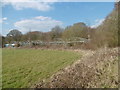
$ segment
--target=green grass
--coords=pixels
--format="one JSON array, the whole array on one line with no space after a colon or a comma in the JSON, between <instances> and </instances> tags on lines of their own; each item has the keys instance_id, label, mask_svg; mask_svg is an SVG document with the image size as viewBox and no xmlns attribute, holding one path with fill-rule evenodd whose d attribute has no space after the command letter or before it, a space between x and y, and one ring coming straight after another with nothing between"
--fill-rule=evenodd
<instances>
[{"instance_id":1,"label":"green grass","mask_svg":"<svg viewBox=\"0 0 120 90\"><path fill-rule=\"evenodd\" d=\"M62 68L63 68L68 65L73 63L74 61L79 59L80 57L80 55L76 53L68 51L64 51L50 50L28 49L3 49L3 59L2 64L3 74L3 88L23 88L30 87L36 83L41 80L49 77L56 72Z\"/></svg>"}]
</instances>

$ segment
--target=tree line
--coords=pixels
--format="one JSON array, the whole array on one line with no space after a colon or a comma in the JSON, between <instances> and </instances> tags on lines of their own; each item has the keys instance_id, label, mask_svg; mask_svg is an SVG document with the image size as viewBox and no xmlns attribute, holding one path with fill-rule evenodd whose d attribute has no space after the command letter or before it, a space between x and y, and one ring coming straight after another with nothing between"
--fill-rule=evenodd
<instances>
[{"instance_id":1,"label":"tree line","mask_svg":"<svg viewBox=\"0 0 120 90\"><path fill-rule=\"evenodd\" d=\"M82 22L76 23L70 26L68 26L65 28L63 28L59 26L55 26L55 27L50 30L52 31L46 32L34 31L30 31L24 34L18 30L15 29L10 31L7 35L6 37L1 36L2 40L2 44L14 42L13 41L19 42L22 41L35 41L37 40L49 42L52 41L57 41L59 39L65 40L63 41L69 40L74 37L78 37L92 40L87 45L87 47L93 48L94 47L101 47L107 45L105 46L111 47L115 47L120 45L119 43L119 39L118 37L120 33L119 30L120 29L118 23L119 25L120 18L119 20L119 15L120 13L118 8L119 8L120 3L118 2L119 3L115 3L115 7L113 11L108 15L101 25L96 28L92 28L88 26L84 23Z\"/></svg>"},{"instance_id":2,"label":"tree line","mask_svg":"<svg viewBox=\"0 0 120 90\"><path fill-rule=\"evenodd\" d=\"M66 27L65 29L59 26L55 26L55 27L50 30L52 31L46 32L34 31L30 31L24 34L18 30L16 29L11 30L7 35L6 37L3 37L3 44L6 43L10 43L16 41L16 42L25 41L34 41L38 40L47 42L54 41L58 41L60 39L65 40L63 41L71 39L73 37L77 37L86 38L87 40L88 36L88 31L92 32L94 30L91 28L90 28L83 23L81 22L79 23L75 23L74 25ZM91 33L91 34L92 35L94 33Z\"/></svg>"}]
</instances>

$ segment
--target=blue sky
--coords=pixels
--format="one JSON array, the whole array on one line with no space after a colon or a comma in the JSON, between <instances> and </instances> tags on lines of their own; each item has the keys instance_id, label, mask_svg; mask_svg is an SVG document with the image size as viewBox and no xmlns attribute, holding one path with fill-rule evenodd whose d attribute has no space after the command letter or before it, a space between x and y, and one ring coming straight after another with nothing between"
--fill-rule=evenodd
<instances>
[{"instance_id":1,"label":"blue sky","mask_svg":"<svg viewBox=\"0 0 120 90\"><path fill-rule=\"evenodd\" d=\"M84 22L88 25L92 27L96 27L104 21L105 17L113 10L114 6L114 2L59 2L49 3L45 3L33 2L35 3L27 2L19 2L15 3L5 3L2 8L2 18L0 19L0 23L2 23L2 35L6 35L9 31L13 29L17 29L21 31L23 33L25 33L31 30L32 31L41 31L46 32L50 30L53 27L57 25L64 27L71 25L78 22Z\"/></svg>"}]
</instances>

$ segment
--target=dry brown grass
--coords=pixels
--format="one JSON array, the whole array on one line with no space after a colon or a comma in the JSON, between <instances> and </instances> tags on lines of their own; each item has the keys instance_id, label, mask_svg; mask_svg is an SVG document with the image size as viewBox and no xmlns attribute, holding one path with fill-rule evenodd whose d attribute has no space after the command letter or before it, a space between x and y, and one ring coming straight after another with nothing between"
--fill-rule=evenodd
<instances>
[{"instance_id":1,"label":"dry brown grass","mask_svg":"<svg viewBox=\"0 0 120 90\"><path fill-rule=\"evenodd\" d=\"M55 88L90 88L88 87L95 88L117 88L118 86L118 48L112 48L114 49L107 48L103 48L95 51L87 50L74 50L75 52L79 52L83 54L83 56L81 60L79 60L72 65L67 67L66 68L61 70L57 73L47 80L44 80L39 83L40 84L35 85L36 88Z\"/></svg>"}]
</instances>

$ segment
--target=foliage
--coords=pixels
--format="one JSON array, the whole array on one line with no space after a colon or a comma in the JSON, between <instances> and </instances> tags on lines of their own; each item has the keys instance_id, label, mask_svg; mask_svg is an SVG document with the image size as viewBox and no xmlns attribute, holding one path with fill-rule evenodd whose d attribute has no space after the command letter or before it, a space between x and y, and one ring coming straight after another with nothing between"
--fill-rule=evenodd
<instances>
[{"instance_id":1,"label":"foliage","mask_svg":"<svg viewBox=\"0 0 120 90\"><path fill-rule=\"evenodd\" d=\"M80 22L81 23L77 23L72 26L67 27L63 33L63 37L64 39L68 39L72 37L82 37L87 38L88 30L88 28L84 23Z\"/></svg>"},{"instance_id":2,"label":"foliage","mask_svg":"<svg viewBox=\"0 0 120 90\"><path fill-rule=\"evenodd\" d=\"M56 27L52 28L50 35L52 40L55 40L57 38L61 38L63 30L64 29L59 26L54 26Z\"/></svg>"},{"instance_id":3,"label":"foliage","mask_svg":"<svg viewBox=\"0 0 120 90\"><path fill-rule=\"evenodd\" d=\"M28 41L40 40L41 38L42 32L36 31L32 31L34 32L29 32L22 36L22 40L25 41L30 40Z\"/></svg>"},{"instance_id":4,"label":"foliage","mask_svg":"<svg viewBox=\"0 0 120 90\"><path fill-rule=\"evenodd\" d=\"M92 37L92 42L98 46L99 47L106 45L110 47L113 47L118 46L118 30L119 32L118 27L118 10L114 9L113 12L108 15L105 20L100 26L96 28L96 32L93 38Z\"/></svg>"},{"instance_id":5,"label":"foliage","mask_svg":"<svg viewBox=\"0 0 120 90\"><path fill-rule=\"evenodd\" d=\"M11 30L7 35L7 39L9 42L12 41L20 41L21 39L22 34L19 30L13 29L15 30Z\"/></svg>"},{"instance_id":6,"label":"foliage","mask_svg":"<svg viewBox=\"0 0 120 90\"><path fill-rule=\"evenodd\" d=\"M87 47L92 48L92 47L97 48L105 46L113 47L120 46L119 38L120 36L120 26L118 25L120 21L120 10L119 12L120 3L115 3L115 7L113 11L106 17L103 23L96 28L92 28L88 27L85 23L81 22L73 24L72 26L68 26L64 29L59 26L55 26L55 27L50 30L52 31L46 32L41 32L37 31L29 32L23 35L22 35L20 31L16 30L14 30L10 31L7 35L7 37L5 37L5 41L8 43L10 43L12 41L34 41L38 40L47 42L52 41L57 41L58 39L61 40L70 40L72 38L77 37L89 39L91 40L90 42L86 44Z\"/></svg>"}]
</instances>

